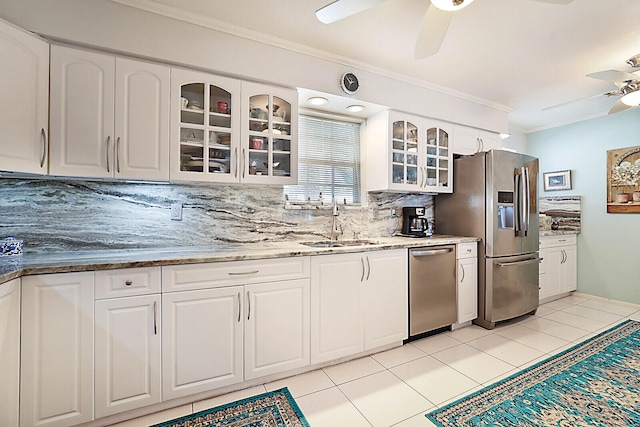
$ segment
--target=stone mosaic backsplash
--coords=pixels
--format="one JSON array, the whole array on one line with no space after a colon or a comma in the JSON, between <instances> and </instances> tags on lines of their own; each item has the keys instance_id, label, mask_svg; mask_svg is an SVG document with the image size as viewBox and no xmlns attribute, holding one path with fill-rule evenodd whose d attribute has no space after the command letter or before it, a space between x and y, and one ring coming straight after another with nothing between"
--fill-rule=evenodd
<instances>
[{"instance_id":1,"label":"stone mosaic backsplash","mask_svg":"<svg viewBox=\"0 0 640 427\"><path fill-rule=\"evenodd\" d=\"M57 251L107 249L158 248L211 245L229 243L257 243L267 241L302 241L327 239L331 233L332 209L284 209L282 186L225 185L217 184L157 184L41 179L2 179L0 181L0 237L13 236L23 240L25 253ZM401 219L391 216L391 209L396 208L401 216L401 206L427 206L427 217L433 218L433 196L380 193L367 195L367 206L341 206L338 220L344 231L342 239L386 237L399 230ZM174 203L183 203L183 221L170 221L170 206Z\"/></svg>"},{"instance_id":2,"label":"stone mosaic backsplash","mask_svg":"<svg viewBox=\"0 0 640 427\"><path fill-rule=\"evenodd\" d=\"M581 229L581 196L551 196L547 197L539 197L540 228L542 232L555 231L567 233L580 233Z\"/></svg>"}]
</instances>

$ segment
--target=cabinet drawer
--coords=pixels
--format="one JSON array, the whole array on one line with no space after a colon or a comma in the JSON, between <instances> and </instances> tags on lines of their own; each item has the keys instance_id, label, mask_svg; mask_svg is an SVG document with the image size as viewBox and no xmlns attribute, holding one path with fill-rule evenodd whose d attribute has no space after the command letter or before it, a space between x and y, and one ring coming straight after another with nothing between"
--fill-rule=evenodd
<instances>
[{"instance_id":1,"label":"cabinet drawer","mask_svg":"<svg viewBox=\"0 0 640 427\"><path fill-rule=\"evenodd\" d=\"M457 244L457 259L472 258L477 257L477 242L471 242L469 243L461 243Z\"/></svg>"},{"instance_id":2,"label":"cabinet drawer","mask_svg":"<svg viewBox=\"0 0 640 427\"><path fill-rule=\"evenodd\" d=\"M142 267L136 268L110 270L101 270L95 272L95 299L101 299L128 296L144 295L161 292L161 272L160 267Z\"/></svg>"},{"instance_id":3,"label":"cabinet drawer","mask_svg":"<svg viewBox=\"0 0 640 427\"><path fill-rule=\"evenodd\" d=\"M242 284L247 284L306 278L310 275L310 264L309 257L293 257L287 258L210 263L170 266L162 266L162 286L163 292L167 292L220 287Z\"/></svg>"},{"instance_id":4,"label":"cabinet drawer","mask_svg":"<svg viewBox=\"0 0 640 427\"><path fill-rule=\"evenodd\" d=\"M568 235L550 236L546 236L540 237L539 244L540 242L540 249L560 246L573 245L577 244L577 234L566 234Z\"/></svg>"}]
</instances>

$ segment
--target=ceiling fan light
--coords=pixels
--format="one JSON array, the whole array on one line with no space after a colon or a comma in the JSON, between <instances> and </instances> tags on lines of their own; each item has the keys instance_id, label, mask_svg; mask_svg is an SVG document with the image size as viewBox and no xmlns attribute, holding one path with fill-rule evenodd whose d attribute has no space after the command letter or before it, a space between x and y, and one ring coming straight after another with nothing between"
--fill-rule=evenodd
<instances>
[{"instance_id":1,"label":"ceiling fan light","mask_svg":"<svg viewBox=\"0 0 640 427\"><path fill-rule=\"evenodd\" d=\"M640 67L640 54L638 54L630 58L626 61L628 65L632 66L632 67L636 68Z\"/></svg>"},{"instance_id":2,"label":"ceiling fan light","mask_svg":"<svg viewBox=\"0 0 640 427\"><path fill-rule=\"evenodd\" d=\"M626 105L631 107L635 107L640 106L640 90L636 90L628 93L622 97L621 101Z\"/></svg>"},{"instance_id":3,"label":"ceiling fan light","mask_svg":"<svg viewBox=\"0 0 640 427\"><path fill-rule=\"evenodd\" d=\"M454 11L459 10L469 5L474 0L431 0L432 4L439 9L446 11Z\"/></svg>"}]
</instances>

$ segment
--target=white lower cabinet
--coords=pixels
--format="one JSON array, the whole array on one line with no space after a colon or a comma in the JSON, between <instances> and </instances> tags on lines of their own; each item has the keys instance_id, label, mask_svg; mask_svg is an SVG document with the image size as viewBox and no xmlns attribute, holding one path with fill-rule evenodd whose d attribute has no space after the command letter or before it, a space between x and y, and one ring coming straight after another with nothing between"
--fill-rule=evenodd
<instances>
[{"instance_id":1,"label":"white lower cabinet","mask_svg":"<svg viewBox=\"0 0 640 427\"><path fill-rule=\"evenodd\" d=\"M308 257L189 265L163 267L163 288L185 290L163 293L163 401L224 386L309 365L310 293Z\"/></svg>"},{"instance_id":2,"label":"white lower cabinet","mask_svg":"<svg viewBox=\"0 0 640 427\"><path fill-rule=\"evenodd\" d=\"M540 257L543 259L540 265L539 278L539 283L540 291L539 298L542 301L573 291L577 290L577 237L574 233L573 235L553 236L540 237Z\"/></svg>"},{"instance_id":3,"label":"white lower cabinet","mask_svg":"<svg viewBox=\"0 0 640 427\"><path fill-rule=\"evenodd\" d=\"M459 324L471 321L477 318L478 308L478 272L477 243L463 243L457 245L457 306L458 314L457 323Z\"/></svg>"},{"instance_id":4,"label":"white lower cabinet","mask_svg":"<svg viewBox=\"0 0 640 427\"><path fill-rule=\"evenodd\" d=\"M17 427L19 418L20 345L20 279L15 279L0 285L0 404L0 425L4 427Z\"/></svg>"},{"instance_id":5,"label":"white lower cabinet","mask_svg":"<svg viewBox=\"0 0 640 427\"><path fill-rule=\"evenodd\" d=\"M161 402L161 373L160 294L98 300L95 304L95 418L102 417L156 403Z\"/></svg>"},{"instance_id":6,"label":"white lower cabinet","mask_svg":"<svg viewBox=\"0 0 640 427\"><path fill-rule=\"evenodd\" d=\"M388 344L398 343L407 338L408 334L407 263L407 250L401 249L349 254L340 254L317 256L311 257L311 364L337 359Z\"/></svg>"},{"instance_id":7,"label":"white lower cabinet","mask_svg":"<svg viewBox=\"0 0 640 427\"><path fill-rule=\"evenodd\" d=\"M28 276L22 278L21 380L20 427L42 426L65 427L93 420L94 372L94 272L81 272Z\"/></svg>"},{"instance_id":8,"label":"white lower cabinet","mask_svg":"<svg viewBox=\"0 0 640 427\"><path fill-rule=\"evenodd\" d=\"M243 324L241 309L243 291L242 286L167 293L162 295L163 319L164 325L162 343L163 351L163 399L166 400L241 382L243 378Z\"/></svg>"}]
</instances>

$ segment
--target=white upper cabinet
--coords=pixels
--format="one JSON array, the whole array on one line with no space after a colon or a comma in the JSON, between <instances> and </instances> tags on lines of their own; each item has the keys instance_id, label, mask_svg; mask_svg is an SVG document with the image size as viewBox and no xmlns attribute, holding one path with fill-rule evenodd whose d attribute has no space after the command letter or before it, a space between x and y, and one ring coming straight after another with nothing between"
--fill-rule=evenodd
<instances>
[{"instance_id":1,"label":"white upper cabinet","mask_svg":"<svg viewBox=\"0 0 640 427\"><path fill-rule=\"evenodd\" d=\"M50 174L57 175L108 178L110 177L159 180L168 179L168 136L169 68L159 65L125 59L98 53L58 46L51 46L51 138L50 149L51 157Z\"/></svg>"},{"instance_id":2,"label":"white upper cabinet","mask_svg":"<svg viewBox=\"0 0 640 427\"><path fill-rule=\"evenodd\" d=\"M453 189L452 152L450 148L452 132L452 124L392 111L384 111L368 119L367 157L367 186L369 191L384 191L450 193Z\"/></svg>"},{"instance_id":3,"label":"white upper cabinet","mask_svg":"<svg viewBox=\"0 0 640 427\"><path fill-rule=\"evenodd\" d=\"M240 146L239 131L240 125L240 81L195 71L173 68L171 72L171 169L170 176L172 180L225 182L239 182L240 178L239 164Z\"/></svg>"},{"instance_id":4,"label":"white upper cabinet","mask_svg":"<svg viewBox=\"0 0 640 427\"><path fill-rule=\"evenodd\" d=\"M499 134L465 126L459 125L455 125L453 130L454 134L454 142L452 145L453 152L456 154L465 155L471 155L479 152L488 151L495 149L501 149L503 145L502 140Z\"/></svg>"},{"instance_id":5,"label":"white upper cabinet","mask_svg":"<svg viewBox=\"0 0 640 427\"><path fill-rule=\"evenodd\" d=\"M242 82L242 89L243 104L242 104L241 181L250 183L277 184L297 184L298 148L297 141L298 107L298 94L295 90L247 82Z\"/></svg>"},{"instance_id":6,"label":"white upper cabinet","mask_svg":"<svg viewBox=\"0 0 640 427\"><path fill-rule=\"evenodd\" d=\"M2 102L0 106L0 170L5 171L46 174L48 169L47 159L48 147L47 137L48 129L49 67L49 43L0 19L0 48L3 58L0 68L0 98Z\"/></svg>"}]
</instances>

